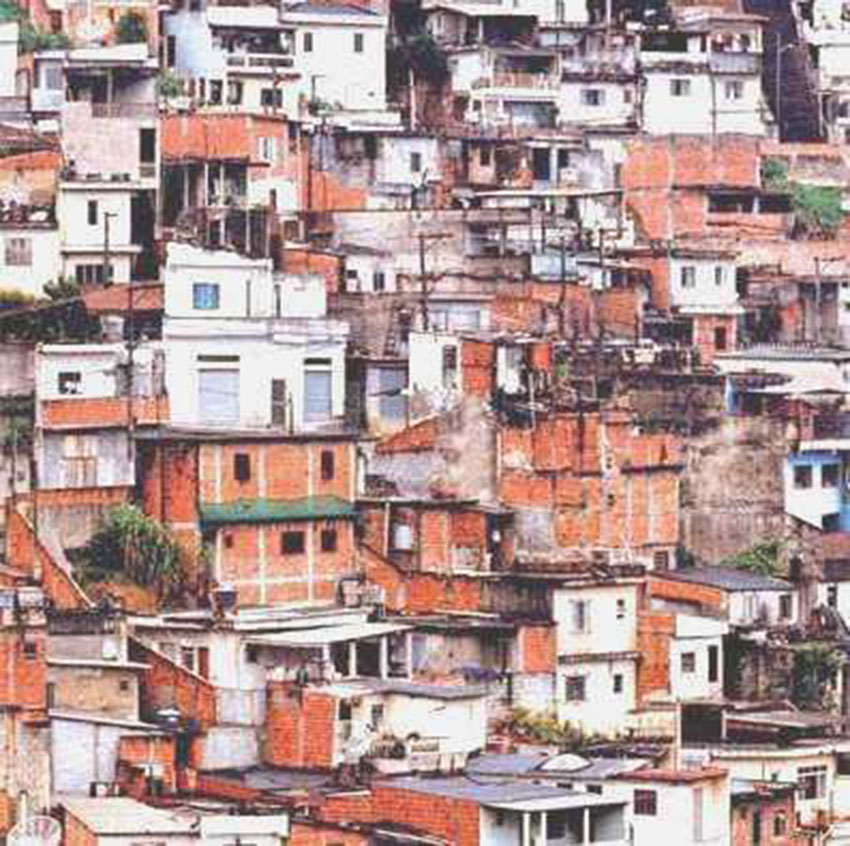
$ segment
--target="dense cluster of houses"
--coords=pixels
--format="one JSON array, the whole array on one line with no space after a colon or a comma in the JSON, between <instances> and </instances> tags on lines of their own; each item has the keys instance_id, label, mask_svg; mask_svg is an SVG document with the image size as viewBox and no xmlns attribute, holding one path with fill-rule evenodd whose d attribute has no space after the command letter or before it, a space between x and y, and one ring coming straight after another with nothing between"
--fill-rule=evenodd
<instances>
[{"instance_id":1,"label":"dense cluster of houses","mask_svg":"<svg viewBox=\"0 0 850 846\"><path fill-rule=\"evenodd\" d=\"M0 838L22 846L281 846L837 846L850 843L850 77L850 4L829 0L169 0L0 0Z\"/></svg>"}]
</instances>

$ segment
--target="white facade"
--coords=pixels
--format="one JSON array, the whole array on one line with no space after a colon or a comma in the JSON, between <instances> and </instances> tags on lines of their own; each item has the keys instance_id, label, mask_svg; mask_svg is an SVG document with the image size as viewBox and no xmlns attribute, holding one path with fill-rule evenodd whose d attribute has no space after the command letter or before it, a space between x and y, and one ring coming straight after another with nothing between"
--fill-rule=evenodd
<instances>
[{"instance_id":1,"label":"white facade","mask_svg":"<svg viewBox=\"0 0 850 846\"><path fill-rule=\"evenodd\" d=\"M639 87L635 79L617 80L569 77L560 84L559 107L562 122L570 124L587 124L595 127L606 126L621 126L630 124L636 120L639 95Z\"/></svg>"},{"instance_id":2,"label":"white facade","mask_svg":"<svg viewBox=\"0 0 850 846\"><path fill-rule=\"evenodd\" d=\"M344 355L348 331L347 324L325 318L324 287L318 279L274 278L269 260L250 260L226 251L207 251L173 243L169 248L165 282L166 314L164 336L167 360L167 382L171 408L171 422L177 425L202 425L240 427L284 426L296 430L325 425L341 418L344 411L345 381Z\"/></svg>"},{"instance_id":3,"label":"white facade","mask_svg":"<svg viewBox=\"0 0 850 846\"><path fill-rule=\"evenodd\" d=\"M57 216L61 235L62 271L64 276L87 284L103 282L108 238L109 263L112 271L112 281L116 283L130 282L134 258L141 252L141 246L132 242L132 199L139 186L130 183L87 180L83 181L67 181L60 183L57 207Z\"/></svg>"},{"instance_id":4,"label":"white facade","mask_svg":"<svg viewBox=\"0 0 850 846\"><path fill-rule=\"evenodd\" d=\"M637 618L638 591L636 583L616 582L608 584L589 584L561 587L554 591L552 602L553 615L557 628L556 636L558 663L556 697L558 717L591 732L612 733L621 730L636 702Z\"/></svg>"},{"instance_id":5,"label":"white facade","mask_svg":"<svg viewBox=\"0 0 850 846\"><path fill-rule=\"evenodd\" d=\"M648 775L632 779L626 774L611 784L617 795L624 788L630 791L631 810L630 821L634 833L632 842L638 846L651 846L663 843L675 843L684 846L729 846L731 838L730 780L723 774L700 779L696 773L685 771L678 780L661 778L652 779Z\"/></svg>"},{"instance_id":6,"label":"white facade","mask_svg":"<svg viewBox=\"0 0 850 846\"><path fill-rule=\"evenodd\" d=\"M16 76L18 61L18 47L19 25L16 21L0 24L0 97L14 97L16 93Z\"/></svg>"},{"instance_id":7,"label":"white facade","mask_svg":"<svg viewBox=\"0 0 850 846\"><path fill-rule=\"evenodd\" d=\"M47 224L21 224L17 225L0 226L0 289L19 291L30 296L39 297L43 295L45 284L57 281L62 272L59 244L59 232L56 226Z\"/></svg>"},{"instance_id":8,"label":"white facade","mask_svg":"<svg viewBox=\"0 0 850 846\"><path fill-rule=\"evenodd\" d=\"M686 310L689 308L727 310L734 308L738 305L738 297L736 285L736 263L734 258L722 256L674 255L670 258L670 297L672 305Z\"/></svg>"},{"instance_id":9,"label":"white facade","mask_svg":"<svg viewBox=\"0 0 850 846\"><path fill-rule=\"evenodd\" d=\"M795 625L799 619L799 597L790 584L785 589L742 591L736 591L730 594L729 601L728 618L729 624L744 626L758 624L774 626L779 625Z\"/></svg>"},{"instance_id":10,"label":"white facade","mask_svg":"<svg viewBox=\"0 0 850 846\"><path fill-rule=\"evenodd\" d=\"M675 633L670 646L669 666L671 695L674 700L703 699L723 697L723 636L728 633L728 625L724 622L709 618L678 614L676 618Z\"/></svg>"},{"instance_id":11,"label":"white facade","mask_svg":"<svg viewBox=\"0 0 850 846\"><path fill-rule=\"evenodd\" d=\"M830 813L839 808L846 808L850 802L850 777L839 775L837 771L837 755L850 753L850 745L845 740L812 745L780 749L726 748L712 748L709 753L712 764L727 769L731 779L775 781L800 784L801 788L797 795L796 807L803 824L814 824L819 812Z\"/></svg>"}]
</instances>

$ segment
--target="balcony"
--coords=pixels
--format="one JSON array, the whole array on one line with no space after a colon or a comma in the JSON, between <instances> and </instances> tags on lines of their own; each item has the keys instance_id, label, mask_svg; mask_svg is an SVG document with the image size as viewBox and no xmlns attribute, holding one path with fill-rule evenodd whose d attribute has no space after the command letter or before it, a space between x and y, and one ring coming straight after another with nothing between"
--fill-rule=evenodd
<instances>
[{"instance_id":1,"label":"balcony","mask_svg":"<svg viewBox=\"0 0 850 846\"><path fill-rule=\"evenodd\" d=\"M761 73L761 58L759 54L745 53L731 53L717 52L710 55L709 65L712 72L717 73L742 74L752 75Z\"/></svg>"},{"instance_id":2,"label":"balcony","mask_svg":"<svg viewBox=\"0 0 850 846\"><path fill-rule=\"evenodd\" d=\"M235 71L243 71L251 73L258 72L272 72L281 68L293 68L294 60L292 56L277 54L231 54L226 57L226 63L228 68Z\"/></svg>"},{"instance_id":3,"label":"balcony","mask_svg":"<svg viewBox=\"0 0 850 846\"><path fill-rule=\"evenodd\" d=\"M487 84L482 87L497 87L517 89L556 90L559 86L559 81L556 76L546 73L539 73L520 71L495 71L491 81L483 80Z\"/></svg>"},{"instance_id":4,"label":"balcony","mask_svg":"<svg viewBox=\"0 0 850 846\"><path fill-rule=\"evenodd\" d=\"M127 102L112 102L110 103L91 103L92 118L115 118L134 119L155 120L158 115L157 103Z\"/></svg>"},{"instance_id":5,"label":"balcony","mask_svg":"<svg viewBox=\"0 0 850 846\"><path fill-rule=\"evenodd\" d=\"M63 89L34 88L31 96L32 106L33 112L60 112L65 102L65 94Z\"/></svg>"}]
</instances>

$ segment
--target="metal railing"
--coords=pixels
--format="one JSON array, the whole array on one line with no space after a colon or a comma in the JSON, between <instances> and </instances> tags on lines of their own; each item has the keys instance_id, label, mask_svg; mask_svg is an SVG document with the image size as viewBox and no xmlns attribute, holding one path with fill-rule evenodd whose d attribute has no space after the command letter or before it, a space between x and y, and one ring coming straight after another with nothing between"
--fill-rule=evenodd
<instances>
[{"instance_id":1,"label":"metal railing","mask_svg":"<svg viewBox=\"0 0 850 846\"><path fill-rule=\"evenodd\" d=\"M124 102L113 102L111 103L92 103L92 117L97 118L136 118L155 119L158 113L156 103Z\"/></svg>"},{"instance_id":2,"label":"metal railing","mask_svg":"<svg viewBox=\"0 0 850 846\"><path fill-rule=\"evenodd\" d=\"M233 68L271 69L280 68L291 68L295 62L291 56L275 54L238 54L236 55L228 55L226 59L227 66Z\"/></svg>"}]
</instances>

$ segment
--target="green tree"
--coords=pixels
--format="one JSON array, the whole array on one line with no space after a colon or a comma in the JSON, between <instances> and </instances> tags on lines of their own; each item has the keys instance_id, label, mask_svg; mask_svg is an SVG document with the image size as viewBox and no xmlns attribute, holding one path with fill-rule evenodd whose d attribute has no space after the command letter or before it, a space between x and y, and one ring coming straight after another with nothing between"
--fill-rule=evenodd
<instances>
[{"instance_id":1,"label":"green tree","mask_svg":"<svg viewBox=\"0 0 850 846\"><path fill-rule=\"evenodd\" d=\"M121 44L140 43L147 42L148 38L147 27L144 17L137 12L131 10L124 13L115 26L115 35L117 43Z\"/></svg>"},{"instance_id":2,"label":"green tree","mask_svg":"<svg viewBox=\"0 0 850 846\"><path fill-rule=\"evenodd\" d=\"M181 550L175 539L166 527L146 515L134 506L125 504L117 507L110 512L103 524L91 539L86 556L90 567L105 574L121 574L129 580L142 586L154 588L162 599L176 598L180 589L183 571Z\"/></svg>"}]
</instances>

